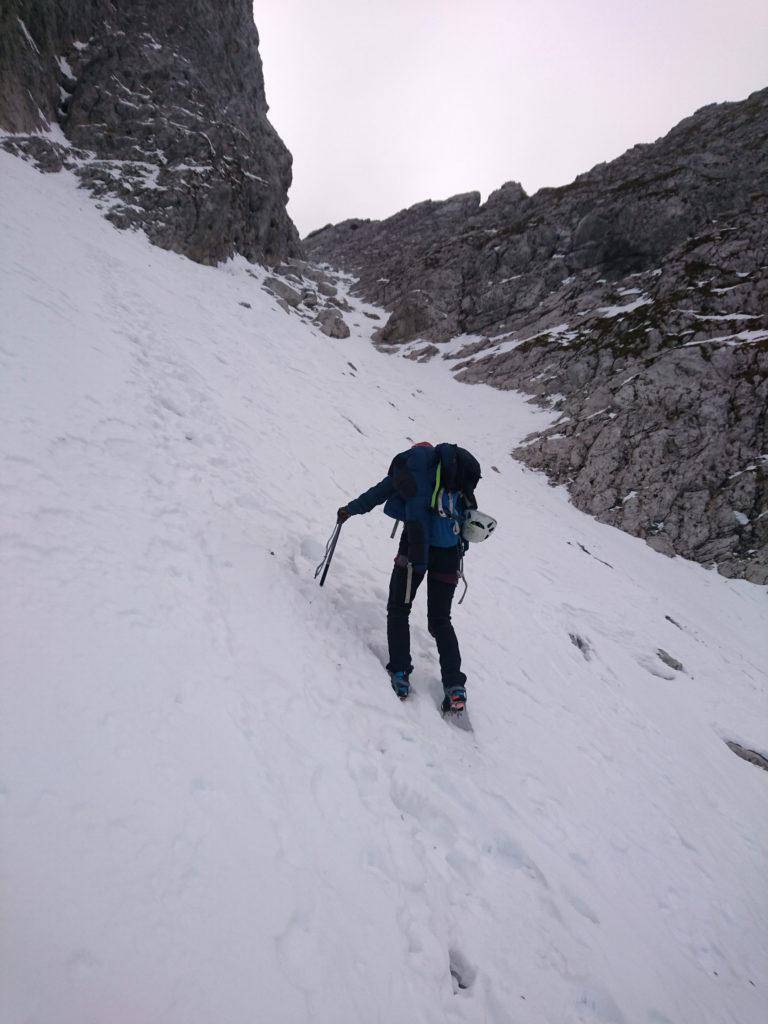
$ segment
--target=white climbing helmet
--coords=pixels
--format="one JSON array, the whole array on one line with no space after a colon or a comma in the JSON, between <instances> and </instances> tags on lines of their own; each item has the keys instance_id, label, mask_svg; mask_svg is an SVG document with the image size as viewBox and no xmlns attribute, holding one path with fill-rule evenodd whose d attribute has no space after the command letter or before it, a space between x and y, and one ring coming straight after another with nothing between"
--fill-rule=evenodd
<instances>
[{"instance_id":1,"label":"white climbing helmet","mask_svg":"<svg viewBox=\"0 0 768 1024\"><path fill-rule=\"evenodd\" d=\"M478 543L490 537L497 525L497 521L492 517L476 509L472 510L467 510L464 514L464 520L462 528L462 536L468 543Z\"/></svg>"}]
</instances>

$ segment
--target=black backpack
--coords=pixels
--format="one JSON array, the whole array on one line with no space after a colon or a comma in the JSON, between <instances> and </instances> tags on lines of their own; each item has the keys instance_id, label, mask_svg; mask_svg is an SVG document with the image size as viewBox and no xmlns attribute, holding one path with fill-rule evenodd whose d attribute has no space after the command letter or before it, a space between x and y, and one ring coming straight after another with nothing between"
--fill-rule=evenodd
<instances>
[{"instance_id":1,"label":"black backpack","mask_svg":"<svg viewBox=\"0 0 768 1024\"><path fill-rule=\"evenodd\" d=\"M459 491L463 494L465 508L478 508L474 493L481 476L481 468L477 459L467 450L455 444L445 443L437 445L436 450L440 458L439 468L440 478L435 490L435 495L441 487L448 491Z\"/></svg>"}]
</instances>

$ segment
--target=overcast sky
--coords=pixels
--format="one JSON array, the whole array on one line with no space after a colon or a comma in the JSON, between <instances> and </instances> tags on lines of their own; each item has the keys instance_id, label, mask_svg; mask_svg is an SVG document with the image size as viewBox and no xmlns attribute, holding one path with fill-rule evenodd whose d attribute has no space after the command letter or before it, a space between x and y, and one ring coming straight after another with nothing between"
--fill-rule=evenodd
<instances>
[{"instance_id":1,"label":"overcast sky","mask_svg":"<svg viewBox=\"0 0 768 1024\"><path fill-rule=\"evenodd\" d=\"M390 0L256 0L254 6L271 120L295 158L289 210L302 236L322 225L352 217L382 218L419 201L478 189L484 196L507 180L519 180L528 192L566 183L601 161L613 159L637 142L650 142L707 103L740 99L768 84L768 0Z\"/></svg>"}]
</instances>

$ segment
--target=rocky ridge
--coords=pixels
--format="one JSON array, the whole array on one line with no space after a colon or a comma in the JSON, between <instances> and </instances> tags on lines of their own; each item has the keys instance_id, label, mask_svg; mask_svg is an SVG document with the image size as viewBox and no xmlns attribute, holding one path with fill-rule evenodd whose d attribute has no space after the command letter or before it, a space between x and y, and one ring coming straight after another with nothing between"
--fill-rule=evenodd
<instances>
[{"instance_id":1,"label":"rocky ridge","mask_svg":"<svg viewBox=\"0 0 768 1024\"><path fill-rule=\"evenodd\" d=\"M392 311L376 340L383 349L422 359L443 355L463 381L524 390L560 414L553 426L531 437L513 454L567 486L576 506L647 541L658 550L717 566L722 574L768 583L768 89L741 102L705 107L655 143L638 146L559 189L543 189L530 198L512 181L481 203L478 192L419 204L384 221L349 220L314 233L305 240L307 255L357 275L360 294Z\"/></svg>"},{"instance_id":2,"label":"rocky ridge","mask_svg":"<svg viewBox=\"0 0 768 1024\"><path fill-rule=\"evenodd\" d=\"M44 6L32 0L13 0L0 11L0 126L5 130L0 143L12 152L33 157L45 171L71 167L100 202L108 218L119 227L141 227L154 243L204 263L216 263L238 252L249 259L272 263L300 252L297 233L285 209L291 178L291 156L269 121L256 28L249 0L221 0L215 5L202 0L135 0L125 5L112 0L57 0Z\"/></svg>"}]
</instances>

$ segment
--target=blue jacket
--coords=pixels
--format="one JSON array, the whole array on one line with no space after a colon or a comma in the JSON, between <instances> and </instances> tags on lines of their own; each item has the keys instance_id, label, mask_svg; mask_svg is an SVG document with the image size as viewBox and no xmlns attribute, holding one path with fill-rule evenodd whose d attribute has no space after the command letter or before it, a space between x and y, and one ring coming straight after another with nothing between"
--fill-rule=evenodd
<instances>
[{"instance_id":1,"label":"blue jacket","mask_svg":"<svg viewBox=\"0 0 768 1024\"><path fill-rule=\"evenodd\" d=\"M417 572L426 571L429 546L452 547L459 543L459 534L455 531L451 522L431 511L430 504L435 486L437 466L440 461L440 447L415 446L397 455L391 464L388 476L346 505L350 515L365 514L384 502L384 514L404 522L408 541L408 558Z\"/></svg>"}]
</instances>

